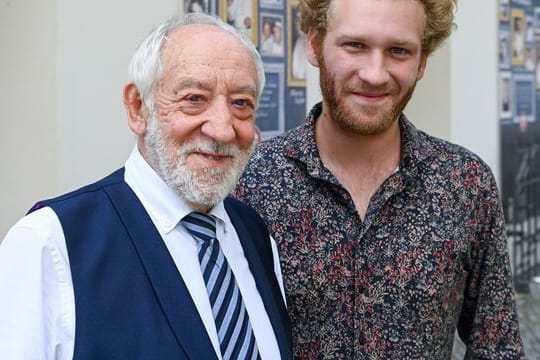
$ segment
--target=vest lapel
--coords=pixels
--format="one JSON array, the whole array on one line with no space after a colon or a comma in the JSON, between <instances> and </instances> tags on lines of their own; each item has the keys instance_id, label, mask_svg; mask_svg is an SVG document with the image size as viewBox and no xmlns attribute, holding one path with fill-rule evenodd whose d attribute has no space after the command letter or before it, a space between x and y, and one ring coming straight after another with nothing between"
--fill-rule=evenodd
<instances>
[{"instance_id":1,"label":"vest lapel","mask_svg":"<svg viewBox=\"0 0 540 360\"><path fill-rule=\"evenodd\" d=\"M162 239L154 225L136 196L127 184L123 183L110 187L106 190L119 215L122 219L155 291L157 297L173 331L178 341L190 358L197 359L217 359L215 352L195 305L182 278L177 269Z\"/></svg>"}]
</instances>

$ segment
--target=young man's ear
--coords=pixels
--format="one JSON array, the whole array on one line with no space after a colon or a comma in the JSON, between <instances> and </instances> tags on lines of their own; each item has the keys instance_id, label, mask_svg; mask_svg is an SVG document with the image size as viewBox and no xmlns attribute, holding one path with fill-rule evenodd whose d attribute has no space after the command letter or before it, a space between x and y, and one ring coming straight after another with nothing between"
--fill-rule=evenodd
<instances>
[{"instance_id":1,"label":"young man's ear","mask_svg":"<svg viewBox=\"0 0 540 360\"><path fill-rule=\"evenodd\" d=\"M148 112L145 105L140 93L138 89L134 83L128 83L124 88L122 97L124 106L128 117L128 124L131 129L136 135L141 136L145 134L147 126Z\"/></svg>"},{"instance_id":2,"label":"young man's ear","mask_svg":"<svg viewBox=\"0 0 540 360\"><path fill-rule=\"evenodd\" d=\"M307 34L307 47L306 52L307 58L310 64L316 67L319 67L319 61L318 54L321 50L322 44L318 43L320 41L320 37L318 31L311 27Z\"/></svg>"},{"instance_id":3,"label":"young man's ear","mask_svg":"<svg viewBox=\"0 0 540 360\"><path fill-rule=\"evenodd\" d=\"M427 65L427 61L428 55L422 53L418 69L416 80L418 81L422 79L425 73L425 70Z\"/></svg>"}]
</instances>

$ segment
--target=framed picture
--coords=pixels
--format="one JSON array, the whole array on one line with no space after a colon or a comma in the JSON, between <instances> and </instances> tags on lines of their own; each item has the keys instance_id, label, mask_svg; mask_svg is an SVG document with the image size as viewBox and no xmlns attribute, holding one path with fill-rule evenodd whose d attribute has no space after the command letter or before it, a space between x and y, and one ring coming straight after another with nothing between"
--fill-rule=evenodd
<instances>
[{"instance_id":1,"label":"framed picture","mask_svg":"<svg viewBox=\"0 0 540 360\"><path fill-rule=\"evenodd\" d=\"M285 49L284 45L283 26L283 16L278 14L260 12L260 18L261 28L259 50L262 56L276 56L280 57L284 56Z\"/></svg>"},{"instance_id":2,"label":"framed picture","mask_svg":"<svg viewBox=\"0 0 540 360\"><path fill-rule=\"evenodd\" d=\"M307 37L300 28L300 13L298 9L298 1L288 1L287 17L288 23L288 86L306 86L306 76L308 63L306 55Z\"/></svg>"},{"instance_id":3,"label":"framed picture","mask_svg":"<svg viewBox=\"0 0 540 360\"><path fill-rule=\"evenodd\" d=\"M499 20L502 21L508 21L509 19L509 4L507 3L505 4L499 4Z\"/></svg>"},{"instance_id":4,"label":"framed picture","mask_svg":"<svg viewBox=\"0 0 540 360\"><path fill-rule=\"evenodd\" d=\"M534 15L535 29L535 33L537 36L540 35L540 7L535 7L534 10Z\"/></svg>"},{"instance_id":5,"label":"framed picture","mask_svg":"<svg viewBox=\"0 0 540 360\"><path fill-rule=\"evenodd\" d=\"M513 107L512 111L513 115L513 122L522 125L526 125L526 123L533 122L535 121L536 106L536 94L534 74L528 73L520 73L522 72L512 74L512 93L511 100Z\"/></svg>"},{"instance_id":6,"label":"framed picture","mask_svg":"<svg viewBox=\"0 0 540 360\"><path fill-rule=\"evenodd\" d=\"M220 18L233 26L241 32L252 41L256 47L258 44L258 26L257 22L258 2L250 0L219 0L219 14Z\"/></svg>"},{"instance_id":7,"label":"framed picture","mask_svg":"<svg viewBox=\"0 0 540 360\"><path fill-rule=\"evenodd\" d=\"M525 47L525 57L524 66L526 70L533 71L536 69L536 45L531 43L527 43Z\"/></svg>"},{"instance_id":8,"label":"framed picture","mask_svg":"<svg viewBox=\"0 0 540 360\"><path fill-rule=\"evenodd\" d=\"M186 0L184 1L183 2L183 7L184 13L194 13L199 12L212 14L213 12L215 15L215 9L213 9L214 13L210 7L210 2L212 1L206 0Z\"/></svg>"},{"instance_id":9,"label":"framed picture","mask_svg":"<svg viewBox=\"0 0 540 360\"><path fill-rule=\"evenodd\" d=\"M526 42L534 42L535 40L535 17L531 15L526 15L525 20L526 18L525 37Z\"/></svg>"},{"instance_id":10,"label":"framed picture","mask_svg":"<svg viewBox=\"0 0 540 360\"><path fill-rule=\"evenodd\" d=\"M540 90L540 38L539 36L535 45L536 49L536 64L535 68L536 78L536 89L539 90Z\"/></svg>"},{"instance_id":11,"label":"framed picture","mask_svg":"<svg viewBox=\"0 0 540 360\"><path fill-rule=\"evenodd\" d=\"M266 83L261 96L258 108L256 114L256 124L262 134L262 139L267 139L282 133L285 129L285 111L284 96L285 92L284 75L284 64L272 63L265 63L264 68L266 79Z\"/></svg>"},{"instance_id":12,"label":"framed picture","mask_svg":"<svg viewBox=\"0 0 540 360\"><path fill-rule=\"evenodd\" d=\"M511 59L512 65L517 66L523 66L525 61L525 18L523 9L513 8L510 15L510 19L511 49Z\"/></svg>"},{"instance_id":13,"label":"framed picture","mask_svg":"<svg viewBox=\"0 0 540 360\"><path fill-rule=\"evenodd\" d=\"M509 29L507 26L503 26L501 25L499 29L499 53L498 51L499 67L502 68L510 68L511 64L510 38Z\"/></svg>"},{"instance_id":14,"label":"framed picture","mask_svg":"<svg viewBox=\"0 0 540 360\"><path fill-rule=\"evenodd\" d=\"M510 119L512 116L512 80L510 71L501 71L500 74L500 82L499 86L500 92L499 110L500 118L506 119Z\"/></svg>"},{"instance_id":15,"label":"framed picture","mask_svg":"<svg viewBox=\"0 0 540 360\"><path fill-rule=\"evenodd\" d=\"M283 9L283 4L284 0L260 0L260 7L263 8L282 9Z\"/></svg>"}]
</instances>

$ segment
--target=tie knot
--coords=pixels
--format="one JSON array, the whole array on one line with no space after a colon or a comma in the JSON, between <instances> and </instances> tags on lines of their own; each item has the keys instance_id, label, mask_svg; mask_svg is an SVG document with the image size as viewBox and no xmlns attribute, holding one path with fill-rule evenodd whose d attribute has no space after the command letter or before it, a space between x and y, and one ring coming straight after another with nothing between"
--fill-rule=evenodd
<instances>
[{"instance_id":1,"label":"tie knot","mask_svg":"<svg viewBox=\"0 0 540 360\"><path fill-rule=\"evenodd\" d=\"M190 233L195 239L204 242L216 238L216 220L214 216L208 215L198 212L191 212L182 219L181 221L183 225Z\"/></svg>"}]
</instances>

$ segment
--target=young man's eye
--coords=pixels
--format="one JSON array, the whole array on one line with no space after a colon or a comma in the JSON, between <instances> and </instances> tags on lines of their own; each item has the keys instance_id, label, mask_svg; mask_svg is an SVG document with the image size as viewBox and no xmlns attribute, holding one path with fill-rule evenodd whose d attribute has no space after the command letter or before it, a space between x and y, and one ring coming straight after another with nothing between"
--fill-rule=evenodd
<instances>
[{"instance_id":1,"label":"young man's eye","mask_svg":"<svg viewBox=\"0 0 540 360\"><path fill-rule=\"evenodd\" d=\"M348 42L344 44L347 47L356 49L360 49L365 47L363 43L359 42Z\"/></svg>"},{"instance_id":2,"label":"young man's eye","mask_svg":"<svg viewBox=\"0 0 540 360\"><path fill-rule=\"evenodd\" d=\"M404 48L398 47L395 47L391 48L391 53L395 54L396 55L404 55L408 53L408 50Z\"/></svg>"}]
</instances>

